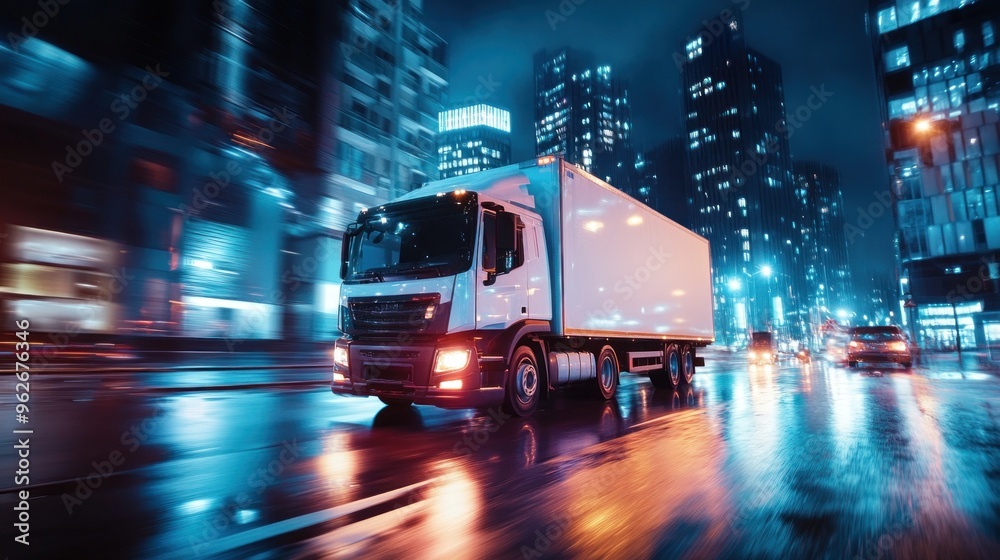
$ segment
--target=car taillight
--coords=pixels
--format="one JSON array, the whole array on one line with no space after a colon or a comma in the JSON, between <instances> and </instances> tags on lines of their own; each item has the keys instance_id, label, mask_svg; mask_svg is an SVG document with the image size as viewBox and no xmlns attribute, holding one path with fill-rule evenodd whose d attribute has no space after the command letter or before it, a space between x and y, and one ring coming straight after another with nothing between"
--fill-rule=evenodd
<instances>
[{"instance_id":1,"label":"car taillight","mask_svg":"<svg viewBox=\"0 0 1000 560\"><path fill-rule=\"evenodd\" d=\"M907 350L907 346L905 342L901 341L897 341L890 344L890 349L894 351L900 352L904 352Z\"/></svg>"}]
</instances>

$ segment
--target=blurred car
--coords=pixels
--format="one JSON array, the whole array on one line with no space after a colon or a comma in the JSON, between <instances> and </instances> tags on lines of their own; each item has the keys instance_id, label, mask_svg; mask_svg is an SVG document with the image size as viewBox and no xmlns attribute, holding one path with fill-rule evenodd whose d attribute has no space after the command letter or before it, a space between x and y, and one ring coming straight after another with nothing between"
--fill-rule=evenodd
<instances>
[{"instance_id":1,"label":"blurred car","mask_svg":"<svg viewBox=\"0 0 1000 560\"><path fill-rule=\"evenodd\" d=\"M865 362L872 363L883 363L887 362L899 364L906 368L910 368L912 364L912 356L908 342L900 328L893 326L879 326L877 327L855 327L850 330L850 341L847 347L847 362L850 367L857 367L859 363Z\"/></svg>"},{"instance_id":2,"label":"blurred car","mask_svg":"<svg viewBox=\"0 0 1000 560\"><path fill-rule=\"evenodd\" d=\"M847 352L850 339L849 334L845 332L833 334L828 336L825 341L825 357L828 362L839 366L843 366L847 365Z\"/></svg>"},{"instance_id":3,"label":"blurred car","mask_svg":"<svg viewBox=\"0 0 1000 560\"><path fill-rule=\"evenodd\" d=\"M796 355L796 359L800 362L804 364L811 363L812 361L812 356L810 351L806 348L801 348Z\"/></svg>"}]
</instances>

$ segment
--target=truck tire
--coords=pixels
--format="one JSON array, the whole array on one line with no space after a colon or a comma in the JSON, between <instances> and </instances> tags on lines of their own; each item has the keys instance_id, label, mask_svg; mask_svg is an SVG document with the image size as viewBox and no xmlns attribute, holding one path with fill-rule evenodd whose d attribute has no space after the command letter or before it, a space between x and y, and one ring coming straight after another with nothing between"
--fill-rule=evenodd
<instances>
[{"instance_id":1,"label":"truck tire","mask_svg":"<svg viewBox=\"0 0 1000 560\"><path fill-rule=\"evenodd\" d=\"M378 399L386 405L391 407L402 408L408 407L412 405L413 401L410 399L402 398L398 398L379 396Z\"/></svg>"},{"instance_id":2,"label":"truck tire","mask_svg":"<svg viewBox=\"0 0 1000 560\"><path fill-rule=\"evenodd\" d=\"M600 397L606 400L612 399L616 392L619 379L619 367L617 357L613 349L609 346L604 346L598 355L597 362L597 386Z\"/></svg>"},{"instance_id":3,"label":"truck tire","mask_svg":"<svg viewBox=\"0 0 1000 560\"><path fill-rule=\"evenodd\" d=\"M694 358L694 351L691 345L684 345L681 351L680 360L680 364L682 377L684 384L690 384L692 381L695 373Z\"/></svg>"},{"instance_id":4,"label":"truck tire","mask_svg":"<svg viewBox=\"0 0 1000 560\"><path fill-rule=\"evenodd\" d=\"M650 380L653 386L657 388L672 388L672 383L668 373L667 346L664 346L664 353L661 368L650 372L649 375Z\"/></svg>"},{"instance_id":5,"label":"truck tire","mask_svg":"<svg viewBox=\"0 0 1000 560\"><path fill-rule=\"evenodd\" d=\"M537 406L540 395L542 379L535 353L529 346L521 345L515 351L511 360L507 386L505 406L507 411L521 417L530 416Z\"/></svg>"},{"instance_id":6,"label":"truck tire","mask_svg":"<svg viewBox=\"0 0 1000 560\"><path fill-rule=\"evenodd\" d=\"M664 369L669 379L671 386L676 387L680 385L681 379L681 353L677 344L670 343L667 347L664 354Z\"/></svg>"}]
</instances>

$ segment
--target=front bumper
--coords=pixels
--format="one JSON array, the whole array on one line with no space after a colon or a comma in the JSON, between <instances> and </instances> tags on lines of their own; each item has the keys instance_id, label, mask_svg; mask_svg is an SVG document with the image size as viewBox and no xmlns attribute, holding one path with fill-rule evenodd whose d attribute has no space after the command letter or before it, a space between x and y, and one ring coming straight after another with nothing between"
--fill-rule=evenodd
<instances>
[{"instance_id":1,"label":"front bumper","mask_svg":"<svg viewBox=\"0 0 1000 560\"><path fill-rule=\"evenodd\" d=\"M748 355L748 361L750 364L761 365L772 365L776 363L777 359L775 355L768 353L759 353L753 354L753 353Z\"/></svg>"},{"instance_id":2,"label":"front bumper","mask_svg":"<svg viewBox=\"0 0 1000 560\"><path fill-rule=\"evenodd\" d=\"M342 382L335 378L331 383L331 391L337 395L364 397L372 396L408 400L416 404L437 406L443 408L485 408L500 405L504 400L503 373L494 363L481 363L474 343L467 339L446 339L424 343L402 344L341 339L337 344L347 349L349 359L347 368L335 363L333 373L343 375ZM469 362L464 369L445 373L435 373L433 369L438 351L468 348L471 353ZM462 381L461 389L441 389L440 384L446 381Z\"/></svg>"},{"instance_id":3,"label":"front bumper","mask_svg":"<svg viewBox=\"0 0 1000 560\"><path fill-rule=\"evenodd\" d=\"M866 351L859 351L855 352L849 352L847 356L847 362L888 363L904 364L912 362L912 357L910 353L906 352L867 351Z\"/></svg>"},{"instance_id":4,"label":"front bumper","mask_svg":"<svg viewBox=\"0 0 1000 560\"><path fill-rule=\"evenodd\" d=\"M338 383L332 384L332 392L336 395L365 397L376 396L410 400L415 404L457 409L468 408L487 408L500 405L503 401L504 391L503 387L485 388L470 390L445 390L436 388L409 386L392 387L384 385L374 385L361 382L348 384Z\"/></svg>"}]
</instances>

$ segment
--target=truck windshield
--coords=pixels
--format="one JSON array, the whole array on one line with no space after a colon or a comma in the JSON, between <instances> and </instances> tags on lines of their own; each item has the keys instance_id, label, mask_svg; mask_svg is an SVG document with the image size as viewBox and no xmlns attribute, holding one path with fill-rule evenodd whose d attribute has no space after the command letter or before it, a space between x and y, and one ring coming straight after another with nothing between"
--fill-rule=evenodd
<instances>
[{"instance_id":1,"label":"truck windshield","mask_svg":"<svg viewBox=\"0 0 1000 560\"><path fill-rule=\"evenodd\" d=\"M471 267L478 216L476 196L472 193L465 193L431 197L388 204L361 214L357 222L349 227L345 239L349 246L347 272L344 282L379 282L391 277L423 278L453 275L466 271Z\"/></svg>"},{"instance_id":2,"label":"truck windshield","mask_svg":"<svg viewBox=\"0 0 1000 560\"><path fill-rule=\"evenodd\" d=\"M751 347L770 347L772 343L772 336L770 332L753 332L751 336Z\"/></svg>"}]
</instances>

